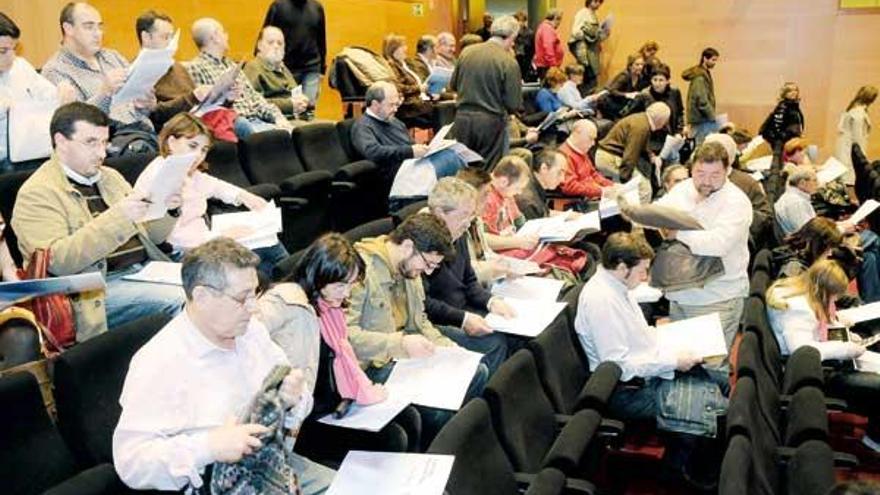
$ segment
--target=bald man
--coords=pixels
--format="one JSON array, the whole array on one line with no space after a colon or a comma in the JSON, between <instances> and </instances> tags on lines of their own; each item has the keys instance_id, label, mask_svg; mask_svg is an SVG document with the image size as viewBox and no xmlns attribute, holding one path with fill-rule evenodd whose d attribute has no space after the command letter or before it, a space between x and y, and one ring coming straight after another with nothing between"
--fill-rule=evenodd
<instances>
[{"instance_id":1,"label":"bald man","mask_svg":"<svg viewBox=\"0 0 880 495\"><path fill-rule=\"evenodd\" d=\"M565 156L567 164L563 181L560 188L563 193L570 196L580 196L590 200L601 199L602 189L613 185L613 182L597 171L590 157L589 152L595 143L597 135L597 126L591 121L584 118L575 122L572 127L572 131L567 140L559 148L559 152Z\"/></svg>"},{"instance_id":2,"label":"bald man","mask_svg":"<svg viewBox=\"0 0 880 495\"><path fill-rule=\"evenodd\" d=\"M283 33L279 28L272 26L266 26L261 30L257 43L257 50L256 57L245 65L244 72L249 81L256 91L260 93L271 103L275 105L289 118L297 118L307 110L309 105L309 98L305 96L301 87L283 61L285 52L285 41ZM295 88L299 88L296 94L291 93Z\"/></svg>"}]
</instances>

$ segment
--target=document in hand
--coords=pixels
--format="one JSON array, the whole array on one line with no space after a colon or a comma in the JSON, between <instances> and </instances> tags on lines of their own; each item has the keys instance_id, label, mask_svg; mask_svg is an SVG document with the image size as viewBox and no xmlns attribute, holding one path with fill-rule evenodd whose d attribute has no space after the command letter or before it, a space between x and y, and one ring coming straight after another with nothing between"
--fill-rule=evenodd
<instances>
[{"instance_id":1,"label":"document in hand","mask_svg":"<svg viewBox=\"0 0 880 495\"><path fill-rule=\"evenodd\" d=\"M842 321L848 321L854 324L880 318L880 302L873 302L875 303L866 304L837 311L837 318Z\"/></svg>"},{"instance_id":2,"label":"document in hand","mask_svg":"<svg viewBox=\"0 0 880 495\"><path fill-rule=\"evenodd\" d=\"M746 169L753 171L763 171L770 170L772 164L773 156L771 155L767 155L755 159L749 160L745 165Z\"/></svg>"},{"instance_id":3,"label":"document in hand","mask_svg":"<svg viewBox=\"0 0 880 495\"><path fill-rule=\"evenodd\" d=\"M410 397L400 396L394 396L390 394L388 398L381 402L365 406L353 404L347 414L342 418L337 419L333 412L317 420L325 424L346 428L376 432L383 428L411 402Z\"/></svg>"},{"instance_id":4,"label":"document in hand","mask_svg":"<svg viewBox=\"0 0 880 495\"><path fill-rule=\"evenodd\" d=\"M566 303L560 302L541 301L506 298L505 301L516 310L517 316L509 319L490 313L486 318L486 322L494 330L505 333L530 337L536 337L546 329L566 306Z\"/></svg>"},{"instance_id":5,"label":"document in hand","mask_svg":"<svg viewBox=\"0 0 880 495\"><path fill-rule=\"evenodd\" d=\"M448 455L376 452L358 451L353 450L346 455L326 495L347 495L369 493L395 495L442 495L451 472L455 456Z\"/></svg>"},{"instance_id":6,"label":"document in hand","mask_svg":"<svg viewBox=\"0 0 880 495\"><path fill-rule=\"evenodd\" d=\"M91 291L102 290L106 287L104 279L100 271L74 275L16 281L0 282L0 311L14 305L34 298L58 293L67 294Z\"/></svg>"},{"instance_id":7,"label":"document in hand","mask_svg":"<svg viewBox=\"0 0 880 495\"><path fill-rule=\"evenodd\" d=\"M828 158L819 171L816 173L819 184L824 185L842 176L848 171L847 167L838 160L832 156Z\"/></svg>"},{"instance_id":8,"label":"document in hand","mask_svg":"<svg viewBox=\"0 0 880 495\"><path fill-rule=\"evenodd\" d=\"M671 160L674 154L678 152L681 149L685 142L684 136L676 134L668 134L666 137L662 148L659 155L663 160Z\"/></svg>"},{"instance_id":9,"label":"document in hand","mask_svg":"<svg viewBox=\"0 0 880 495\"><path fill-rule=\"evenodd\" d=\"M437 95L443 92L451 79L452 73L452 69L440 67L433 67L426 81L425 81L428 87L428 93L432 95Z\"/></svg>"},{"instance_id":10,"label":"document in hand","mask_svg":"<svg viewBox=\"0 0 880 495\"><path fill-rule=\"evenodd\" d=\"M639 177L634 177L629 181L616 189L614 197L604 196L600 199L599 209L600 217L606 218L621 214L616 198L618 196L623 196L627 203L634 205L640 204L639 189Z\"/></svg>"},{"instance_id":11,"label":"document in hand","mask_svg":"<svg viewBox=\"0 0 880 495\"><path fill-rule=\"evenodd\" d=\"M123 86L113 95L111 105L116 105L147 96L152 92L156 84L168 71L174 63L174 58L177 48L180 33L178 29L168 47L164 49L154 49L142 48L138 55L129 67L127 77Z\"/></svg>"},{"instance_id":12,"label":"document in hand","mask_svg":"<svg viewBox=\"0 0 880 495\"><path fill-rule=\"evenodd\" d=\"M170 155L166 157L158 156L149 164L139 176L134 185L134 190L143 195L151 204L141 221L148 221L162 218L168 210L166 202L169 197L180 192L184 181L187 174L198 158L196 152L183 155Z\"/></svg>"},{"instance_id":13,"label":"document in hand","mask_svg":"<svg viewBox=\"0 0 880 495\"><path fill-rule=\"evenodd\" d=\"M849 219L849 221L855 224L859 223L872 213L880 206L880 202L873 199L868 199L857 209Z\"/></svg>"},{"instance_id":14,"label":"document in hand","mask_svg":"<svg viewBox=\"0 0 880 495\"><path fill-rule=\"evenodd\" d=\"M597 231L601 230L599 212L595 211L583 214L574 219L568 221L564 215L534 219L527 221L515 234L519 236L529 236L534 235L538 236L541 242L564 242L571 241L580 231L585 230Z\"/></svg>"},{"instance_id":15,"label":"document in hand","mask_svg":"<svg viewBox=\"0 0 880 495\"><path fill-rule=\"evenodd\" d=\"M482 156L478 154L466 146L453 139L445 139L453 124L449 124L441 128L441 129L429 143L427 152L420 160L428 161L429 157L443 150L450 149L456 153L464 162L468 163L483 160Z\"/></svg>"},{"instance_id":16,"label":"document in hand","mask_svg":"<svg viewBox=\"0 0 880 495\"><path fill-rule=\"evenodd\" d=\"M513 279L507 279L497 282L491 289L492 294L500 297L525 300L537 300L555 302L564 284L562 281L551 278L527 276Z\"/></svg>"},{"instance_id":17,"label":"document in hand","mask_svg":"<svg viewBox=\"0 0 880 495\"><path fill-rule=\"evenodd\" d=\"M864 353L854 360L854 368L859 371L866 372L880 373L880 353L869 351L865 351Z\"/></svg>"},{"instance_id":18,"label":"document in hand","mask_svg":"<svg viewBox=\"0 0 880 495\"><path fill-rule=\"evenodd\" d=\"M569 110L566 106L555 111L549 113L542 122L538 125L537 129L539 133L544 131L561 119L563 115L567 113Z\"/></svg>"},{"instance_id":19,"label":"document in hand","mask_svg":"<svg viewBox=\"0 0 880 495\"><path fill-rule=\"evenodd\" d=\"M274 201L270 201L265 207L259 210L221 214L212 216L211 234L215 237L224 236L229 236L250 249L254 249L272 246L278 243L277 233L283 230L281 209L275 206Z\"/></svg>"},{"instance_id":20,"label":"document in hand","mask_svg":"<svg viewBox=\"0 0 880 495\"><path fill-rule=\"evenodd\" d=\"M671 349L675 352L688 351L702 358L722 357L728 354L720 318L718 312L706 315L674 322L656 327L658 336L658 345L665 349Z\"/></svg>"},{"instance_id":21,"label":"document in hand","mask_svg":"<svg viewBox=\"0 0 880 495\"><path fill-rule=\"evenodd\" d=\"M208 95L198 104L189 111L199 118L200 117L222 106L225 102L227 94L233 87L237 81L242 69L244 62L240 62L235 64L231 67L219 77L212 87Z\"/></svg>"},{"instance_id":22,"label":"document in hand","mask_svg":"<svg viewBox=\"0 0 880 495\"><path fill-rule=\"evenodd\" d=\"M389 395L408 396L413 403L429 407L452 410L458 410L461 406L468 388L483 355L457 346L455 347L436 347L433 355L425 358L413 358L401 359L397 361L385 385L389 391Z\"/></svg>"},{"instance_id":23,"label":"document in hand","mask_svg":"<svg viewBox=\"0 0 880 495\"><path fill-rule=\"evenodd\" d=\"M123 279L131 281L135 281L166 284L182 286L181 270L182 264L176 262L150 261L144 268L137 272L124 276Z\"/></svg>"}]
</instances>

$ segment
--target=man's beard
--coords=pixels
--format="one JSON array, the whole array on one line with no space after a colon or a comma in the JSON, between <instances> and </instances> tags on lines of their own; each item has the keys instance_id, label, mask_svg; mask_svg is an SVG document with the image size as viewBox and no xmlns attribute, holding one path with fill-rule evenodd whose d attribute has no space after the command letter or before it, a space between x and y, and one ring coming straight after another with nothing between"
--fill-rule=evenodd
<instances>
[{"instance_id":1,"label":"man's beard","mask_svg":"<svg viewBox=\"0 0 880 495\"><path fill-rule=\"evenodd\" d=\"M704 186L698 186L697 189L700 195L707 198L716 192L720 190L720 188L715 188L711 186L708 185Z\"/></svg>"}]
</instances>

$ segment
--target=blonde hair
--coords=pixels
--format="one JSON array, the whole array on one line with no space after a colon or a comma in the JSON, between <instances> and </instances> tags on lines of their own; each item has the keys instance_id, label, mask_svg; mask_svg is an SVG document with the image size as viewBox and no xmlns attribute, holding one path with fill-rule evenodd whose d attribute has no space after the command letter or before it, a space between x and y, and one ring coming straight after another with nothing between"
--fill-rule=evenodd
<instances>
[{"instance_id":1,"label":"blonde hair","mask_svg":"<svg viewBox=\"0 0 880 495\"><path fill-rule=\"evenodd\" d=\"M438 209L446 213L453 211L468 203L476 203L478 194L477 190L474 187L463 180L453 177L444 177L439 180L430 193L428 199L428 205L430 209Z\"/></svg>"},{"instance_id":2,"label":"blonde hair","mask_svg":"<svg viewBox=\"0 0 880 495\"><path fill-rule=\"evenodd\" d=\"M789 307L786 299L795 296L805 296L810 307L819 321L827 323L831 320L827 309L836 297L845 293L849 284L849 279L845 271L837 261L824 259L815 262L806 272L794 277L784 278L775 282L767 291L767 303L770 308L781 310L785 310Z\"/></svg>"},{"instance_id":3,"label":"blonde hair","mask_svg":"<svg viewBox=\"0 0 880 495\"><path fill-rule=\"evenodd\" d=\"M779 93L778 100L781 101L785 99L787 93L793 90L797 90L799 94L799 87L796 83L792 82L786 82L780 89Z\"/></svg>"}]
</instances>

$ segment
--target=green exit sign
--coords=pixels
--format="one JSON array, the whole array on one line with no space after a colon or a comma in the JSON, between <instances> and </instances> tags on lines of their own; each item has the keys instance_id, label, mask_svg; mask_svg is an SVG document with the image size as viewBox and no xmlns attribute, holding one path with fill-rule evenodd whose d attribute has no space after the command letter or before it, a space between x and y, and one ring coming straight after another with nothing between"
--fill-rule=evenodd
<instances>
[{"instance_id":1,"label":"green exit sign","mask_svg":"<svg viewBox=\"0 0 880 495\"><path fill-rule=\"evenodd\" d=\"M421 3L415 3L411 5L412 9L412 12L413 16L420 17L424 16L424 5Z\"/></svg>"}]
</instances>

